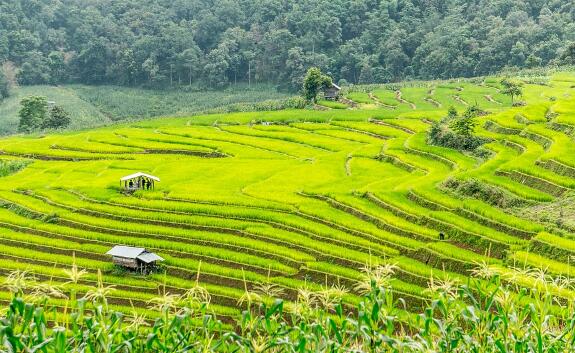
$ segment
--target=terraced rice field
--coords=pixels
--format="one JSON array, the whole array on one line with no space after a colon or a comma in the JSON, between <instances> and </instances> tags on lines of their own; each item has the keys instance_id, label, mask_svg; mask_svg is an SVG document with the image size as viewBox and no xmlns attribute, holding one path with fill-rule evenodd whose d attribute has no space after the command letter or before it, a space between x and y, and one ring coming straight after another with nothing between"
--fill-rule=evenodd
<instances>
[{"instance_id":1,"label":"terraced rice field","mask_svg":"<svg viewBox=\"0 0 575 353\"><path fill-rule=\"evenodd\" d=\"M316 291L335 283L348 289L347 303L357 303L359 292L354 288L365 266L389 263L399 266L393 285L399 297L405 298L410 312L427 300L426 287L430 277L464 280L479 261L488 264L521 287L534 284L520 272L523 267L545 268L552 274L570 274L575 268L568 265L575 252L575 225L532 216L532 210L567 199L575 186L575 160L573 153L575 74L554 75L546 86L526 84L523 89L527 106L516 107L489 82L436 82L401 88L397 93L380 87L357 95L357 108L344 110L259 112L157 120L60 135L13 137L0 140L3 163L23 159L32 161L17 173L3 177L0 186L0 277L14 270L30 270L40 279L58 284L68 281L63 270L75 263L90 272L77 286L80 293L95 285L97 270L103 271L105 283L116 286L110 301L118 310L131 311L131 305L147 314L147 302L160 292L181 293L198 281L212 294L214 311L225 318L240 315L239 300L245 287L292 301L301 287ZM461 110L474 103L491 113L481 117L477 133L490 139L487 159L427 144L425 135L431 123L444 116L449 105ZM143 277L115 270L105 251L118 244L144 247L166 258L164 272ZM448 180L476 180L516 201L513 207L502 208L483 199L463 196L443 184ZM141 191L129 197L121 193L119 178L137 171L149 172L162 178L154 191ZM575 293L557 290L558 297L572 298ZM0 300L10 298L5 291Z\"/></svg>"}]
</instances>

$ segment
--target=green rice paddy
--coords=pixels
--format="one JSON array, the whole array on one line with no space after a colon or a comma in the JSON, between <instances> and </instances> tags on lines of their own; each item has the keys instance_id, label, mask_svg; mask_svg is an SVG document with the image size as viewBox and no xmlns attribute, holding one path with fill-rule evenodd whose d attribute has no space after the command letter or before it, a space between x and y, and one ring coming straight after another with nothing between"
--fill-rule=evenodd
<instances>
[{"instance_id":1,"label":"green rice paddy","mask_svg":"<svg viewBox=\"0 0 575 353\"><path fill-rule=\"evenodd\" d=\"M116 287L109 302L120 310L131 311L130 299L137 309L146 314L147 301L163 289L180 294L197 280L211 292L217 314L224 316L239 315L238 302L245 287L253 288L272 283L287 302L294 299L299 288L317 290L336 282L350 290L346 302L357 303L355 284L365 266L389 263L399 266L393 283L400 295L425 301L428 294L422 290L430 277L450 277L463 281L479 261L509 274L525 267L546 268L551 274L566 275L572 270L567 264L575 253L575 229L555 219L533 221L525 216L533 209L565 200L575 187L575 167L573 134L574 74L564 73L551 77L547 86L524 84L525 106L515 107L493 84L462 82L433 82L402 86L396 91L380 86L348 94L354 105L321 101L326 110L291 110L158 119L96 129L43 136L15 136L0 140L3 175L0 187L0 277L14 270L29 270L45 281L66 282L63 270L75 263L89 272L76 289L83 293L96 283L96 271L102 270L105 282ZM426 130L453 105L461 112L470 104L476 104L489 113L478 118L477 134L491 140L485 147L491 153L482 158L426 143ZM142 246L166 258L161 272L144 277L115 269L105 252L115 245ZM468 197L444 186L447 180L473 180L518 202L511 208L501 208L476 194ZM118 179L139 170L162 178L154 190L124 195ZM509 276L519 286L531 285L523 277ZM558 295L570 298L574 293L561 291Z\"/></svg>"}]
</instances>

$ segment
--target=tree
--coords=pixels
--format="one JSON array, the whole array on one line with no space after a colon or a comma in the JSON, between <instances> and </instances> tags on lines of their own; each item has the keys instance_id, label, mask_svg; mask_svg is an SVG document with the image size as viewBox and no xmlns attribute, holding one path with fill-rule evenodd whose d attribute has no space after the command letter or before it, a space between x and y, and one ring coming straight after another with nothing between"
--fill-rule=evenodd
<instances>
[{"instance_id":1,"label":"tree","mask_svg":"<svg viewBox=\"0 0 575 353\"><path fill-rule=\"evenodd\" d=\"M64 128L68 126L71 122L69 113L60 105L56 105L51 108L49 114L43 121L41 125L42 129L55 129Z\"/></svg>"},{"instance_id":2,"label":"tree","mask_svg":"<svg viewBox=\"0 0 575 353\"><path fill-rule=\"evenodd\" d=\"M315 103L320 90L324 88L328 87L332 85L332 79L328 76L323 74L320 69L316 67L311 67L313 68L308 69L307 73L304 79L303 90L304 98L309 101Z\"/></svg>"},{"instance_id":3,"label":"tree","mask_svg":"<svg viewBox=\"0 0 575 353\"><path fill-rule=\"evenodd\" d=\"M292 91L298 91L301 87L301 83L305 75L305 53L301 47L293 47L288 52L288 58L286 61L286 67L288 68L289 72L287 76L284 80L283 86Z\"/></svg>"},{"instance_id":4,"label":"tree","mask_svg":"<svg viewBox=\"0 0 575 353\"><path fill-rule=\"evenodd\" d=\"M525 62L525 66L529 68L532 68L541 66L542 60L542 59L537 56L533 54L530 54L527 58Z\"/></svg>"},{"instance_id":5,"label":"tree","mask_svg":"<svg viewBox=\"0 0 575 353\"><path fill-rule=\"evenodd\" d=\"M115 67L117 76L117 80L119 84L126 85L135 85L136 81L136 76L138 72L138 66L135 59L133 49L124 49L118 54L117 61Z\"/></svg>"},{"instance_id":6,"label":"tree","mask_svg":"<svg viewBox=\"0 0 575 353\"><path fill-rule=\"evenodd\" d=\"M22 99L20 103L22 105L18 115L20 119L19 124L18 131L28 133L38 129L42 126L47 114L47 98L42 96L30 96Z\"/></svg>"},{"instance_id":7,"label":"tree","mask_svg":"<svg viewBox=\"0 0 575 353\"><path fill-rule=\"evenodd\" d=\"M9 82L8 80L2 71L0 69L0 101L3 99L8 97L10 93L9 86Z\"/></svg>"},{"instance_id":8,"label":"tree","mask_svg":"<svg viewBox=\"0 0 575 353\"><path fill-rule=\"evenodd\" d=\"M48 65L50 72L50 83L55 84L62 83L66 81L68 77L67 66L66 68L64 53L58 51L54 51L49 54L48 59Z\"/></svg>"},{"instance_id":9,"label":"tree","mask_svg":"<svg viewBox=\"0 0 575 353\"><path fill-rule=\"evenodd\" d=\"M34 51L36 52L32 52L27 56L18 73L18 82L25 85L41 84L45 84L50 82L50 68L47 64L47 60L43 56L41 52Z\"/></svg>"},{"instance_id":10,"label":"tree","mask_svg":"<svg viewBox=\"0 0 575 353\"><path fill-rule=\"evenodd\" d=\"M160 69L155 58L156 57L149 57L143 62L142 67L143 71L147 74L148 78L148 83L150 84L155 83L162 80L163 78L161 74L160 73Z\"/></svg>"},{"instance_id":11,"label":"tree","mask_svg":"<svg viewBox=\"0 0 575 353\"><path fill-rule=\"evenodd\" d=\"M454 106L450 106L448 110L447 120L453 120L457 118L458 117L458 113L455 107Z\"/></svg>"},{"instance_id":12,"label":"tree","mask_svg":"<svg viewBox=\"0 0 575 353\"><path fill-rule=\"evenodd\" d=\"M474 106L467 108L462 117L457 117L453 120L449 126L455 133L461 136L466 137L472 137L475 131L475 128L477 124L475 120L478 114L478 108ZM450 110L449 115L453 114L453 111Z\"/></svg>"},{"instance_id":13,"label":"tree","mask_svg":"<svg viewBox=\"0 0 575 353\"><path fill-rule=\"evenodd\" d=\"M522 85L520 82L514 81L508 79L504 79L500 81L504 88L501 91L502 94L508 95L511 97L512 105L514 102L514 98L520 96L522 96L523 92L522 91Z\"/></svg>"},{"instance_id":14,"label":"tree","mask_svg":"<svg viewBox=\"0 0 575 353\"><path fill-rule=\"evenodd\" d=\"M79 53L74 59L73 63L80 78L80 81L89 84L100 84L106 82L106 75L109 63L112 62L110 55L110 50L108 47L108 42L103 38L93 38Z\"/></svg>"},{"instance_id":15,"label":"tree","mask_svg":"<svg viewBox=\"0 0 575 353\"><path fill-rule=\"evenodd\" d=\"M197 46L193 46L176 55L176 67L177 71L183 75L186 79L187 84L191 86L194 79L196 75L201 69L201 64L200 60L201 54L201 50Z\"/></svg>"},{"instance_id":16,"label":"tree","mask_svg":"<svg viewBox=\"0 0 575 353\"><path fill-rule=\"evenodd\" d=\"M207 82L210 88L222 88L226 86L229 82L226 73L229 68L229 60L227 48L224 46L220 46L213 50L208 54L207 58L207 62L204 68L204 75Z\"/></svg>"},{"instance_id":17,"label":"tree","mask_svg":"<svg viewBox=\"0 0 575 353\"><path fill-rule=\"evenodd\" d=\"M575 65L575 42L570 42L564 50L561 56L561 59L562 63L569 65Z\"/></svg>"},{"instance_id":18,"label":"tree","mask_svg":"<svg viewBox=\"0 0 575 353\"><path fill-rule=\"evenodd\" d=\"M123 1L2 0L0 4L0 63L12 61L20 73L18 79L21 84L73 83L165 86L171 83L190 84L190 80L214 87L226 86L230 82L266 82L293 88L293 78L304 75L307 68L314 66L333 74L334 81L379 83L409 79L432 79L491 75L507 67L537 67L552 64L575 64L575 30L573 1L549 0L488 0L484 1L414 0L343 0L339 1L279 0L242 1L230 0L163 0ZM299 68L303 58L303 71L292 74L291 67ZM292 49L301 48L303 56ZM204 75L205 65L210 72Z\"/></svg>"}]
</instances>

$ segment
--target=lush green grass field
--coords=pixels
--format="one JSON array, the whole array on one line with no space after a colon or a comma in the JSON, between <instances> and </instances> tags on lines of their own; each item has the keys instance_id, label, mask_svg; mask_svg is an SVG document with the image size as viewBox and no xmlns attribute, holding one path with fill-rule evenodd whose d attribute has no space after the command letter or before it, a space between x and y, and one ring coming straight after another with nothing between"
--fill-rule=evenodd
<instances>
[{"instance_id":1,"label":"lush green grass field","mask_svg":"<svg viewBox=\"0 0 575 353\"><path fill-rule=\"evenodd\" d=\"M510 100L490 84L463 82L438 82L400 87L398 92L378 87L350 96L361 105L354 109L260 111L145 120L102 128L42 136L15 136L0 140L0 150L7 170L0 186L0 255L5 263L3 270L29 269L47 278L63 276L60 269L72 266L74 261L91 274L84 284L93 286L97 270L103 271L105 282L115 285L119 304L133 298L135 307L144 313L148 294L164 284L177 292L188 288L197 280L209 290L220 315L238 315L237 304L245 287L293 301L299 288L319 291L327 285L338 284L347 288L346 303L357 303L359 294L354 285L366 265L397 264L394 283L399 293L421 302L430 297L423 289L431 277L464 280L479 261L509 273L525 267L548 268L551 273L567 275L572 267L561 266L575 254L575 226L552 217L533 219L534 210L565 202L575 185L573 130L568 118L573 101L575 74L563 73L550 77L548 85L524 85L525 107L511 107ZM426 133L432 121L442 118L451 104L460 111L475 103L490 113L478 118L477 134L490 139L485 148L492 152L488 157L480 158L442 147L427 145ZM146 247L165 258L164 272L144 277L123 273L114 268L104 252L118 244ZM477 188L489 188L519 202L504 210L486 198L466 196L444 186L445 180L476 181ZM121 193L119 178L137 171L147 172L162 178L155 191L141 191L129 197ZM104 103L112 89L104 89L101 97L86 87L57 89L60 95L69 92L79 107L95 107L77 97L90 96L95 106L116 105L115 116L122 116L123 91L113 103ZM505 280L520 287L530 284L516 275ZM177 113L183 98L175 99L176 104L165 113ZM271 283L278 292L260 290ZM557 113L548 122L544 113L550 111ZM563 290L558 296L569 297L575 293ZM373 104L376 108L362 109L361 104ZM99 110L85 110L97 118Z\"/></svg>"},{"instance_id":2,"label":"lush green grass field","mask_svg":"<svg viewBox=\"0 0 575 353\"><path fill-rule=\"evenodd\" d=\"M195 113L211 111L232 111L255 110L255 104L267 101L261 108L274 109L276 105L280 107L282 101L289 98L288 94L277 92L273 87L265 86L255 86L250 89L246 86L241 86L223 91L194 91L188 92L176 90L172 91L151 90L113 86L98 86L67 85L63 86L22 86L13 90L11 97L0 102L0 134L4 135L16 132L18 125L18 111L20 107L20 100L27 96L35 95L46 96L48 100L64 107L71 115L71 122L70 129L81 129L109 125L117 121L142 119L150 117L188 115Z\"/></svg>"}]
</instances>

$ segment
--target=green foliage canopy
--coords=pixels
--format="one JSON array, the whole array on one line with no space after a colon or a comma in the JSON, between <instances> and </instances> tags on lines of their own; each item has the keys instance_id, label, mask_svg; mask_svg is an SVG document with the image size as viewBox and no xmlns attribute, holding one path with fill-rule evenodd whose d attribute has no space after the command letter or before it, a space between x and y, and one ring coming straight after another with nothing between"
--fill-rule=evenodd
<instances>
[{"instance_id":1,"label":"green foliage canopy","mask_svg":"<svg viewBox=\"0 0 575 353\"><path fill-rule=\"evenodd\" d=\"M0 69L0 101L5 98L7 98L10 94L9 86L9 82L2 71Z\"/></svg>"},{"instance_id":2,"label":"green foliage canopy","mask_svg":"<svg viewBox=\"0 0 575 353\"><path fill-rule=\"evenodd\" d=\"M55 129L64 128L68 126L71 122L70 115L62 106L56 105L50 109L50 113L44 120L41 127L44 129Z\"/></svg>"},{"instance_id":3,"label":"green foliage canopy","mask_svg":"<svg viewBox=\"0 0 575 353\"><path fill-rule=\"evenodd\" d=\"M477 123L474 119L477 117L477 109L473 107L469 107L461 117L454 116L454 119L449 126L457 134L463 137L468 138L472 136L475 130ZM452 111L448 112L452 114Z\"/></svg>"},{"instance_id":4,"label":"green foliage canopy","mask_svg":"<svg viewBox=\"0 0 575 353\"><path fill-rule=\"evenodd\" d=\"M457 149L459 150L474 151L486 141L485 139L474 135L477 124L477 118L481 111L477 106L469 106L464 113L460 116L454 107L449 107L447 116L437 122L434 122L428 133L428 140L430 144Z\"/></svg>"},{"instance_id":5,"label":"green foliage canopy","mask_svg":"<svg viewBox=\"0 0 575 353\"><path fill-rule=\"evenodd\" d=\"M55 129L67 127L71 122L69 113L61 106L55 105L48 110L48 102L46 97L42 96L30 96L22 99L20 103L21 104L21 108L19 112L19 132L29 133L41 129Z\"/></svg>"},{"instance_id":6,"label":"green foliage canopy","mask_svg":"<svg viewBox=\"0 0 575 353\"><path fill-rule=\"evenodd\" d=\"M509 79L504 79L500 81L503 87L504 87L501 91L501 93L505 94L510 96L513 104L515 97L522 96L523 92L521 86L522 88L522 84L519 82L514 81Z\"/></svg>"},{"instance_id":7,"label":"green foliage canopy","mask_svg":"<svg viewBox=\"0 0 575 353\"><path fill-rule=\"evenodd\" d=\"M266 82L285 89L298 90L306 70L316 65L338 82L342 79L353 84L385 82L416 78L445 78L487 75L508 67L533 67L559 63L573 63L572 46L575 18L575 4L571 1L539 0L422 1L412 0L393 1L351 0L334 1L318 0L232 2L223 0L172 1L152 0L113 2L106 0L91 0L88 7L84 2L49 0L5 0L0 5L0 62L13 62L18 69L19 84L103 83L136 86L172 87L194 85L217 88L240 82Z\"/></svg>"},{"instance_id":8,"label":"green foliage canopy","mask_svg":"<svg viewBox=\"0 0 575 353\"><path fill-rule=\"evenodd\" d=\"M21 100L21 108L19 112L19 117L20 119L18 128L19 132L31 132L40 128L46 118L48 111L47 97L37 96L29 96L31 97L26 97Z\"/></svg>"},{"instance_id":9,"label":"green foliage canopy","mask_svg":"<svg viewBox=\"0 0 575 353\"><path fill-rule=\"evenodd\" d=\"M329 87L332 85L332 79L328 76L323 74L320 69L316 67L313 67L308 70L306 75L304 79L303 88L304 95L305 99L311 102L316 102L319 93L321 89Z\"/></svg>"}]
</instances>

